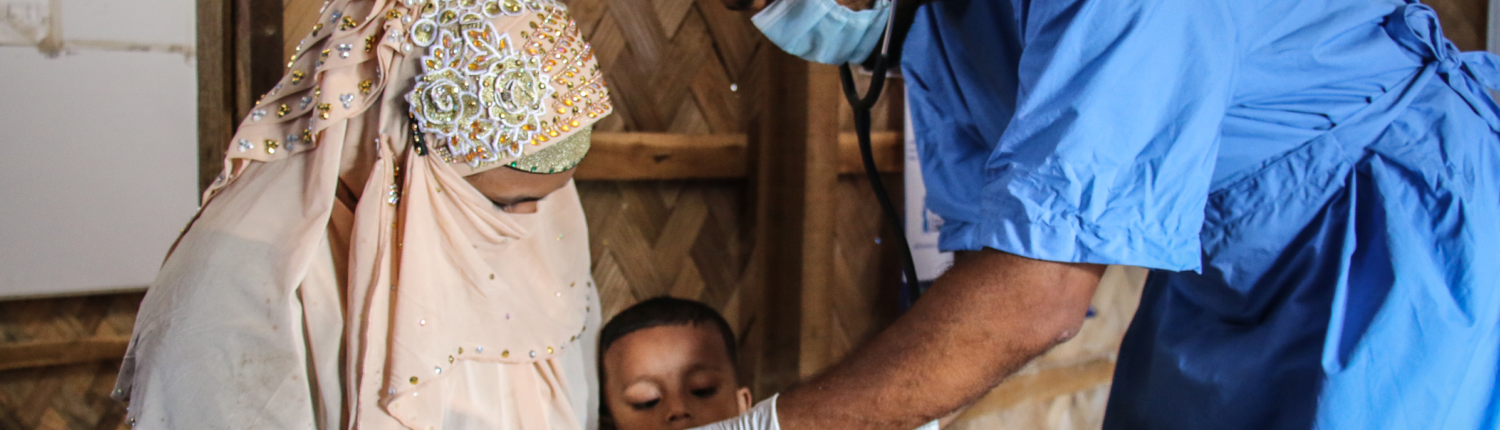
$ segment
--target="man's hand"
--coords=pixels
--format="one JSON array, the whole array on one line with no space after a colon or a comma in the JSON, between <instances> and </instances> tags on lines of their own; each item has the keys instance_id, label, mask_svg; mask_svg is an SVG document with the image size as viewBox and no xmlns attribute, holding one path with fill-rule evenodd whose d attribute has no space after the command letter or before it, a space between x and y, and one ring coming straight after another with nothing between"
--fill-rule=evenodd
<instances>
[{"instance_id":1,"label":"man's hand","mask_svg":"<svg viewBox=\"0 0 1500 430\"><path fill-rule=\"evenodd\" d=\"M909 430L972 403L1030 360L1078 333L1105 266L1033 260L993 250L959 254L956 264L929 289L908 313L862 348L815 379L782 395L777 407L781 428L788 430L839 429Z\"/></svg>"}]
</instances>

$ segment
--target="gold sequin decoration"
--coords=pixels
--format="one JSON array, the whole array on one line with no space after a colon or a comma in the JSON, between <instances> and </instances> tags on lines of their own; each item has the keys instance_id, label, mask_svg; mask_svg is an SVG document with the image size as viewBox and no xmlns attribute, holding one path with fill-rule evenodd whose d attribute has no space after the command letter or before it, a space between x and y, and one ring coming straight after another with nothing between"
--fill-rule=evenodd
<instances>
[{"instance_id":1,"label":"gold sequin decoration","mask_svg":"<svg viewBox=\"0 0 1500 430\"><path fill-rule=\"evenodd\" d=\"M438 31L436 23L426 20L415 23L410 32L411 38L414 43L420 46L430 46L436 39Z\"/></svg>"},{"instance_id":2,"label":"gold sequin decoration","mask_svg":"<svg viewBox=\"0 0 1500 430\"><path fill-rule=\"evenodd\" d=\"M330 115L331 105L326 103L316 105L316 109L318 112L318 118L325 120L329 119Z\"/></svg>"},{"instance_id":3,"label":"gold sequin decoration","mask_svg":"<svg viewBox=\"0 0 1500 430\"><path fill-rule=\"evenodd\" d=\"M276 153L277 149L280 145L278 141L270 139L266 139L263 143L266 151L268 154L272 154Z\"/></svg>"},{"instance_id":4,"label":"gold sequin decoration","mask_svg":"<svg viewBox=\"0 0 1500 430\"><path fill-rule=\"evenodd\" d=\"M365 47L365 52L372 52L374 48L376 39L374 35L370 35L372 36L368 36L364 39Z\"/></svg>"},{"instance_id":5,"label":"gold sequin decoration","mask_svg":"<svg viewBox=\"0 0 1500 430\"><path fill-rule=\"evenodd\" d=\"M368 95L371 93L373 86L373 80L364 80L358 84L358 86L362 95Z\"/></svg>"},{"instance_id":6,"label":"gold sequin decoration","mask_svg":"<svg viewBox=\"0 0 1500 430\"><path fill-rule=\"evenodd\" d=\"M291 76L291 80L290 82L294 85L300 84L305 77L305 72L298 70L292 72Z\"/></svg>"},{"instance_id":7,"label":"gold sequin decoration","mask_svg":"<svg viewBox=\"0 0 1500 430\"><path fill-rule=\"evenodd\" d=\"M291 109L287 104L280 104L277 109L276 113L278 118L283 117L289 113Z\"/></svg>"},{"instance_id":8,"label":"gold sequin decoration","mask_svg":"<svg viewBox=\"0 0 1500 430\"><path fill-rule=\"evenodd\" d=\"M519 0L427 0L414 14L421 15L408 32L410 40L429 49L420 61L423 71L407 100L421 132L432 133L431 149L448 162L464 162L476 168L515 156L509 166L539 173L564 171L575 167L589 148L583 123L609 113L608 94L591 50L565 8L550 2L527 2ZM512 34L499 32L484 16L521 15L528 8L535 17L516 40ZM540 146L566 140L567 147L525 154L526 145ZM575 132L583 137L569 139Z\"/></svg>"},{"instance_id":9,"label":"gold sequin decoration","mask_svg":"<svg viewBox=\"0 0 1500 430\"><path fill-rule=\"evenodd\" d=\"M419 377L413 376L409 378L409 380L410 384L415 385L417 385L419 381Z\"/></svg>"},{"instance_id":10,"label":"gold sequin decoration","mask_svg":"<svg viewBox=\"0 0 1500 430\"><path fill-rule=\"evenodd\" d=\"M503 359L504 358L508 358L509 356L509 352L508 350L504 350L501 355Z\"/></svg>"},{"instance_id":11,"label":"gold sequin decoration","mask_svg":"<svg viewBox=\"0 0 1500 430\"><path fill-rule=\"evenodd\" d=\"M514 169L538 173L556 173L569 170L577 166L585 157L591 146L591 136L592 126L578 129L578 131L560 142L519 158L508 166Z\"/></svg>"},{"instance_id":12,"label":"gold sequin decoration","mask_svg":"<svg viewBox=\"0 0 1500 430\"><path fill-rule=\"evenodd\" d=\"M348 30L354 28L358 26L358 24L353 18L345 15L342 19L342 23L339 30Z\"/></svg>"}]
</instances>

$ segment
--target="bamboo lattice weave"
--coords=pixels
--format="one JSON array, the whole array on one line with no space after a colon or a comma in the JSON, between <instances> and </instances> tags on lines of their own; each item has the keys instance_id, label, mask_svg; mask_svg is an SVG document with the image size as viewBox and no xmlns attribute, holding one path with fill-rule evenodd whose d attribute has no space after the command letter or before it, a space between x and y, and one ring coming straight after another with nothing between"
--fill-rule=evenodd
<instances>
[{"instance_id":1,"label":"bamboo lattice weave","mask_svg":"<svg viewBox=\"0 0 1500 430\"><path fill-rule=\"evenodd\" d=\"M728 11L716 0L568 0L568 4L585 37L592 44L606 75L615 105L615 113L598 126L598 131L632 131L684 133L691 134L744 132L753 109L742 96L751 92L758 77L754 57L767 44L744 14Z\"/></svg>"},{"instance_id":2,"label":"bamboo lattice weave","mask_svg":"<svg viewBox=\"0 0 1500 430\"><path fill-rule=\"evenodd\" d=\"M75 362L79 363L43 367L0 370L0 429L123 429L124 406L109 397L120 363L117 355L100 362L95 353L85 357L68 356L76 352L64 350L54 359L60 363ZM68 298L24 300L0 302L0 347L62 343L97 339L122 340L129 337L142 293L130 293Z\"/></svg>"}]
</instances>

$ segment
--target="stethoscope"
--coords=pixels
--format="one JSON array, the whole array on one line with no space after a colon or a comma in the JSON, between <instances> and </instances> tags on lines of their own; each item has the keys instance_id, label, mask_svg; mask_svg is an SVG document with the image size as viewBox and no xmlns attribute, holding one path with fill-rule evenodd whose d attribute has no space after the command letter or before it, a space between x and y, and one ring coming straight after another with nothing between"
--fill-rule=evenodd
<instances>
[{"instance_id":1,"label":"stethoscope","mask_svg":"<svg viewBox=\"0 0 1500 430\"><path fill-rule=\"evenodd\" d=\"M865 172L890 227L894 229L897 242L901 252L901 259L906 280L904 286L906 299L901 306L903 310L915 302L922 293L912 253L902 224L873 160L871 140L871 111L883 91L890 60L891 40L897 37L895 32L898 12L897 2L893 0L881 49L871 69L873 73L868 93L863 96L858 94L850 64L840 65L840 74L845 95L852 108L855 127Z\"/></svg>"}]
</instances>

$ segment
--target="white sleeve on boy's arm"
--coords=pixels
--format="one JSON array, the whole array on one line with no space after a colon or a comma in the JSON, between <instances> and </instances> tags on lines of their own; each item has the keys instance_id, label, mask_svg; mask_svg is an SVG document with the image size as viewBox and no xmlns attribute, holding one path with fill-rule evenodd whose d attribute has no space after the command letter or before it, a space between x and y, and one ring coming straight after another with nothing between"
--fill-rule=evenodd
<instances>
[{"instance_id":1,"label":"white sleeve on boy's arm","mask_svg":"<svg viewBox=\"0 0 1500 430\"><path fill-rule=\"evenodd\" d=\"M779 396L779 393L761 402L745 413L735 418L696 428L690 430L780 430L776 409L776 401ZM914 430L939 430L939 422L935 420L921 426Z\"/></svg>"}]
</instances>

